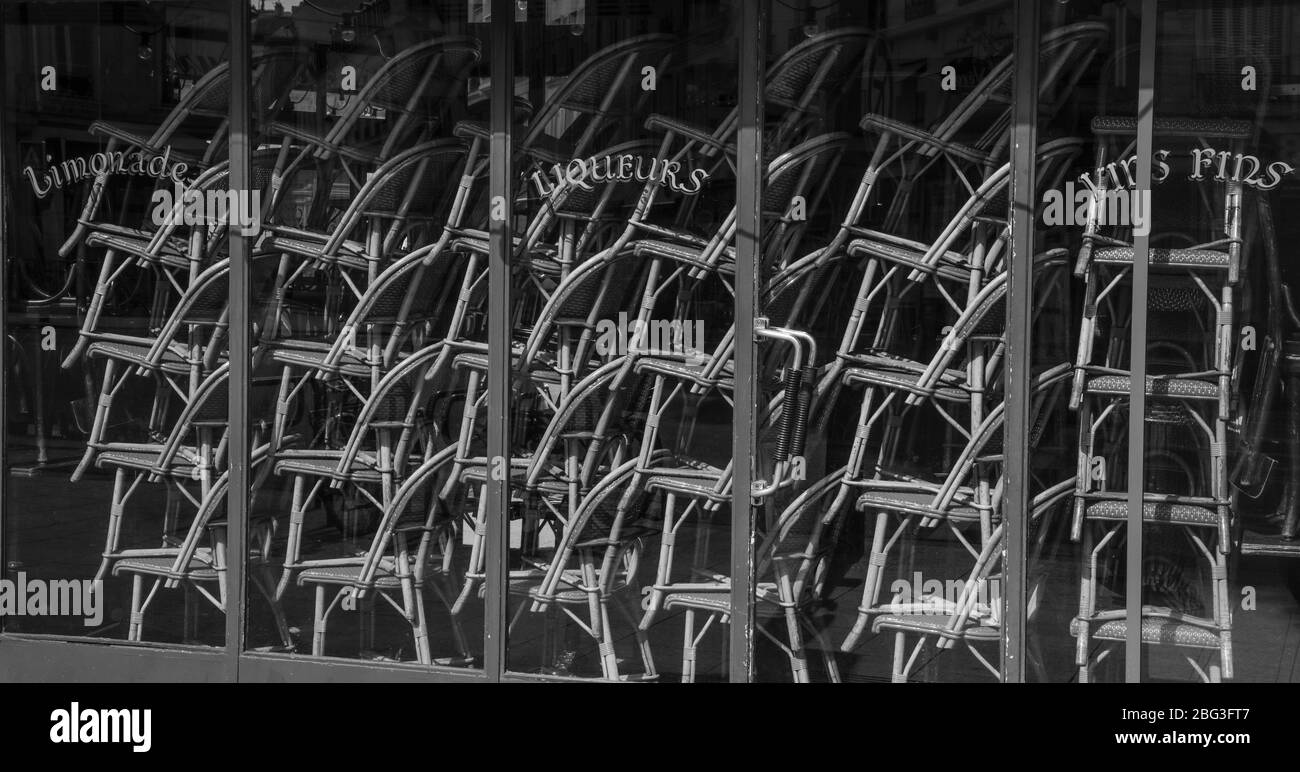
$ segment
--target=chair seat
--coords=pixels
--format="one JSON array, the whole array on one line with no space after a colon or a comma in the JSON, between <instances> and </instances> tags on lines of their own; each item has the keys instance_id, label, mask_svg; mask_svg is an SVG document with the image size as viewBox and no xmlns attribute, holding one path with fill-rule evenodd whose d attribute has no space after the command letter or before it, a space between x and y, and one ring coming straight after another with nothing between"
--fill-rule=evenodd
<instances>
[{"instance_id":1,"label":"chair seat","mask_svg":"<svg viewBox=\"0 0 1300 772\"><path fill-rule=\"evenodd\" d=\"M1152 616L1144 616L1141 621L1140 630L1142 643L1159 644L1202 649L1220 649L1220 636L1218 631L1209 626ZM1089 633L1090 639L1119 642L1127 640L1127 620L1121 618L1092 623ZM1082 629L1082 620L1076 617L1070 624L1071 635L1077 637Z\"/></svg>"},{"instance_id":2,"label":"chair seat","mask_svg":"<svg viewBox=\"0 0 1300 772\"><path fill-rule=\"evenodd\" d=\"M1157 136L1188 136L1204 138L1216 137L1221 138L1248 139L1253 136L1255 129L1254 122L1242 120L1170 116L1153 118L1153 133ZM1137 136L1137 119L1132 116L1095 116L1090 123L1094 134L1105 135Z\"/></svg>"},{"instance_id":3,"label":"chair seat","mask_svg":"<svg viewBox=\"0 0 1300 772\"><path fill-rule=\"evenodd\" d=\"M1146 380L1146 395L1156 397L1212 401L1219 399L1219 389L1216 383L1198 378L1172 378L1147 375ZM1112 374L1097 376L1087 379L1084 389L1090 394L1109 396L1129 396L1131 389L1131 375Z\"/></svg>"},{"instance_id":4,"label":"chair seat","mask_svg":"<svg viewBox=\"0 0 1300 772\"><path fill-rule=\"evenodd\" d=\"M134 366L153 367L149 358L154 343L153 339L141 338L139 343L120 341L99 341L92 343L87 350L89 357L100 357L128 363ZM184 375L190 372L191 365L186 356L183 344L174 344L165 348L157 366L163 373L175 375ZM225 362L227 355L223 353L220 360Z\"/></svg>"},{"instance_id":5,"label":"chair seat","mask_svg":"<svg viewBox=\"0 0 1300 772\"><path fill-rule=\"evenodd\" d=\"M392 558L382 558L375 572L372 583L368 584L362 581L361 576L365 560L364 556L358 556L355 563L340 565L314 566L301 569L297 578L298 585L312 584L361 587L375 587L381 589L393 589L401 586L401 581L395 573Z\"/></svg>"},{"instance_id":6,"label":"chair seat","mask_svg":"<svg viewBox=\"0 0 1300 772\"><path fill-rule=\"evenodd\" d=\"M933 635L952 640L966 639L993 642L999 641L1001 637L1001 628L997 625L980 624L979 620L971 618L961 627L951 629L952 617L947 614L887 614L877 617L873 622L872 630L877 633L887 630L898 632L907 632L925 635Z\"/></svg>"},{"instance_id":7,"label":"chair seat","mask_svg":"<svg viewBox=\"0 0 1300 772\"><path fill-rule=\"evenodd\" d=\"M919 242L901 243L902 239L881 240L874 238L854 239L848 246L848 253L854 257L875 257L912 268L932 268L922 262L929 246ZM957 281L966 281L970 279L970 270L967 262L959 253L947 251L933 267L935 273L942 278Z\"/></svg>"},{"instance_id":8,"label":"chair seat","mask_svg":"<svg viewBox=\"0 0 1300 772\"><path fill-rule=\"evenodd\" d=\"M121 573L133 573L164 577L186 578L196 581L216 581L221 574L212 566L210 561L194 556L180 572L173 570L178 554L166 555L132 556L127 552L114 563L113 572L115 576Z\"/></svg>"},{"instance_id":9,"label":"chair seat","mask_svg":"<svg viewBox=\"0 0 1300 772\"><path fill-rule=\"evenodd\" d=\"M936 494L931 490L918 489L916 490L887 490L869 491L859 496L855 507L860 511L887 511L905 514L939 517L959 522L978 520L981 512L969 503L970 489L961 490L945 511L933 508Z\"/></svg>"},{"instance_id":10,"label":"chair seat","mask_svg":"<svg viewBox=\"0 0 1300 772\"><path fill-rule=\"evenodd\" d=\"M645 356L637 359L635 367L639 373L656 373L685 380L702 385L715 385L725 390L734 390L733 363L729 361L724 364L720 373L714 378L705 377L705 366L711 363L698 363L657 356Z\"/></svg>"},{"instance_id":11,"label":"chair seat","mask_svg":"<svg viewBox=\"0 0 1300 772\"><path fill-rule=\"evenodd\" d=\"M285 449L276 453L275 473L279 475L296 474L360 482L382 482L382 476L375 467L376 461L370 453L359 451L349 469L340 471L338 467L344 456L344 450L314 449Z\"/></svg>"},{"instance_id":12,"label":"chair seat","mask_svg":"<svg viewBox=\"0 0 1300 772\"><path fill-rule=\"evenodd\" d=\"M509 579L510 593L516 595L524 595L534 600L543 600L547 602L554 602L564 605L587 605L593 595L578 585L576 575L570 576L570 572L566 572L566 577L552 597L545 599L541 596L540 577L518 577ZM624 577L619 576L610 591L611 594L626 590L628 586Z\"/></svg>"},{"instance_id":13,"label":"chair seat","mask_svg":"<svg viewBox=\"0 0 1300 772\"><path fill-rule=\"evenodd\" d=\"M703 267L707 265L702 258L703 247L690 244L663 240L648 239L635 242L634 253L639 257L665 257L689 263L693 263ZM729 246L723 249L723 259L714 267L722 273L734 273L735 249Z\"/></svg>"},{"instance_id":14,"label":"chair seat","mask_svg":"<svg viewBox=\"0 0 1300 772\"><path fill-rule=\"evenodd\" d=\"M1159 524L1215 527L1219 526L1219 517L1215 511L1207 507L1181 503L1167 502L1144 502L1142 509L1143 522ZM1085 517L1090 520L1121 522L1127 520L1128 506L1126 501L1109 500L1092 503L1085 508Z\"/></svg>"},{"instance_id":15,"label":"chair seat","mask_svg":"<svg viewBox=\"0 0 1300 772\"><path fill-rule=\"evenodd\" d=\"M1227 253L1208 249L1178 248L1150 248L1149 253L1149 264L1153 267L1159 267L1227 270L1230 266L1230 257ZM1131 265L1136 257L1134 247L1120 246L1118 247L1104 247L1093 251L1093 259L1096 263L1116 265Z\"/></svg>"},{"instance_id":16,"label":"chair seat","mask_svg":"<svg viewBox=\"0 0 1300 772\"><path fill-rule=\"evenodd\" d=\"M173 238L168 238L159 250L151 252L149 248L153 238L153 234L142 231L138 236L98 232L91 234L86 241L87 246L104 248L126 253L151 262L157 262L170 267L181 268L189 267L188 245L183 241Z\"/></svg>"},{"instance_id":17,"label":"chair seat","mask_svg":"<svg viewBox=\"0 0 1300 772\"><path fill-rule=\"evenodd\" d=\"M372 364L365 358L365 351L349 350L342 353L337 364L332 367L326 367L325 363L329 350L328 344L324 350L289 345L277 346L271 350L271 359L282 364L305 369L321 371L326 370L349 377L370 377Z\"/></svg>"},{"instance_id":18,"label":"chair seat","mask_svg":"<svg viewBox=\"0 0 1300 772\"><path fill-rule=\"evenodd\" d=\"M717 592L671 592L665 596L663 604L665 609L685 608L723 614L729 617L731 610L731 602L730 593L725 591Z\"/></svg>"},{"instance_id":19,"label":"chair seat","mask_svg":"<svg viewBox=\"0 0 1300 772\"><path fill-rule=\"evenodd\" d=\"M559 375L556 371L556 366L550 354L542 354L532 362L529 372L529 376L533 381L559 383ZM479 352L468 352L456 356L453 360L453 367L459 369L468 369L487 373L489 357L487 353ZM524 352L524 346L519 343L512 343L511 361L512 369L517 369Z\"/></svg>"},{"instance_id":20,"label":"chair seat","mask_svg":"<svg viewBox=\"0 0 1300 772\"><path fill-rule=\"evenodd\" d=\"M198 473L196 465L187 459L198 453L195 448L182 448L166 469L158 467L159 460L163 450L163 445L151 446L147 444L123 443L110 443L100 448L96 456L96 464L99 468L110 467L131 469L143 472L162 474L181 479L194 479Z\"/></svg>"},{"instance_id":21,"label":"chair seat","mask_svg":"<svg viewBox=\"0 0 1300 772\"><path fill-rule=\"evenodd\" d=\"M731 605L729 585L718 584L719 592L695 591L667 592L664 597L664 609L669 610L676 608L686 608L730 615ZM779 589L774 582L759 582L756 587L755 598L759 602L752 607L756 617L764 619L778 617L783 615Z\"/></svg>"},{"instance_id":22,"label":"chair seat","mask_svg":"<svg viewBox=\"0 0 1300 772\"><path fill-rule=\"evenodd\" d=\"M867 366L847 367L840 376L844 384L876 386L917 395L928 395L940 400L951 402L970 402L971 394L964 388L965 372L947 369L940 377L936 388L928 390L919 385L924 365L891 357L877 358L873 355L864 355L862 360Z\"/></svg>"},{"instance_id":23,"label":"chair seat","mask_svg":"<svg viewBox=\"0 0 1300 772\"><path fill-rule=\"evenodd\" d=\"M647 491L661 491L673 494L722 502L729 501L731 497L729 490L718 491L718 486L721 475L721 469L715 472L690 469L663 469L657 467L645 480L644 484Z\"/></svg>"},{"instance_id":24,"label":"chair seat","mask_svg":"<svg viewBox=\"0 0 1300 772\"><path fill-rule=\"evenodd\" d=\"M365 269L370 263L365 254L365 245L357 241L345 240L339 250L328 256L323 252L329 235L320 233L320 240L282 235L277 235L261 245L261 249L274 250L312 259L318 259L338 263L348 268Z\"/></svg>"}]
</instances>

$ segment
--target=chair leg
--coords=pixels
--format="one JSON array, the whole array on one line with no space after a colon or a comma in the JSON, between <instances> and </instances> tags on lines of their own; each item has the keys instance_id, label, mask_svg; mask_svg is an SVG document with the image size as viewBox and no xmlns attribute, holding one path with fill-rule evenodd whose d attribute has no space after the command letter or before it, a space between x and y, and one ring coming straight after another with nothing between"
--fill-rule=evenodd
<instances>
[{"instance_id":1,"label":"chair leg","mask_svg":"<svg viewBox=\"0 0 1300 772\"><path fill-rule=\"evenodd\" d=\"M132 574L132 595L128 634L128 641L140 641L142 633L143 611L143 576L139 574Z\"/></svg>"},{"instance_id":2,"label":"chair leg","mask_svg":"<svg viewBox=\"0 0 1300 772\"><path fill-rule=\"evenodd\" d=\"M864 581L862 598L853 627L840 646L840 650L845 653L850 653L855 649L866 629L872 607L875 605L875 587L879 586L879 574L883 571L885 555L884 551L885 533L888 525L889 515L884 512L878 512L866 577Z\"/></svg>"},{"instance_id":3,"label":"chair leg","mask_svg":"<svg viewBox=\"0 0 1300 772\"><path fill-rule=\"evenodd\" d=\"M695 610L688 608L685 612L682 669L682 683L694 683L697 651L696 652L694 629L695 623Z\"/></svg>"},{"instance_id":4,"label":"chair leg","mask_svg":"<svg viewBox=\"0 0 1300 772\"><path fill-rule=\"evenodd\" d=\"M891 678L891 682L896 683L905 683L907 680L907 674L905 661L906 653L906 634L900 631L895 634L895 642L893 654Z\"/></svg>"},{"instance_id":5,"label":"chair leg","mask_svg":"<svg viewBox=\"0 0 1300 772\"><path fill-rule=\"evenodd\" d=\"M325 585L317 585L315 595L315 608L313 624L313 631L312 654L318 657L323 655L326 632L327 618L327 610L325 602L325 595L326 589Z\"/></svg>"},{"instance_id":6,"label":"chair leg","mask_svg":"<svg viewBox=\"0 0 1300 772\"><path fill-rule=\"evenodd\" d=\"M799 614L799 620L813 637L822 655L830 683L838 683L842 682L835 653L825 636L805 614Z\"/></svg>"},{"instance_id":7,"label":"chair leg","mask_svg":"<svg viewBox=\"0 0 1300 772\"><path fill-rule=\"evenodd\" d=\"M635 631L635 635L643 667L645 677L652 677L657 675L653 655L646 630L641 628L636 618L632 598L625 592L617 601L620 612Z\"/></svg>"},{"instance_id":8,"label":"chair leg","mask_svg":"<svg viewBox=\"0 0 1300 772\"><path fill-rule=\"evenodd\" d=\"M808 672L805 652L800 631L800 627L796 610L791 607L786 607L784 616L787 629L789 656L793 679L795 683L808 683L810 679Z\"/></svg>"},{"instance_id":9,"label":"chair leg","mask_svg":"<svg viewBox=\"0 0 1300 772\"><path fill-rule=\"evenodd\" d=\"M125 501L134 489L134 484L128 488L126 484L126 469L119 468L115 473L114 486L110 508L109 524L106 535L104 553L100 565L94 578L95 582L101 582L105 579L118 551L121 527Z\"/></svg>"},{"instance_id":10,"label":"chair leg","mask_svg":"<svg viewBox=\"0 0 1300 772\"><path fill-rule=\"evenodd\" d=\"M422 589L418 587L413 587L414 613L412 628L415 641L418 663L426 665L431 664L432 660L425 607Z\"/></svg>"},{"instance_id":11,"label":"chair leg","mask_svg":"<svg viewBox=\"0 0 1300 772\"><path fill-rule=\"evenodd\" d=\"M251 575L255 586L268 603L271 611L278 634L286 650L293 650L294 646L290 630L282 604L277 598L273 589L275 581L268 566L260 563Z\"/></svg>"}]
</instances>

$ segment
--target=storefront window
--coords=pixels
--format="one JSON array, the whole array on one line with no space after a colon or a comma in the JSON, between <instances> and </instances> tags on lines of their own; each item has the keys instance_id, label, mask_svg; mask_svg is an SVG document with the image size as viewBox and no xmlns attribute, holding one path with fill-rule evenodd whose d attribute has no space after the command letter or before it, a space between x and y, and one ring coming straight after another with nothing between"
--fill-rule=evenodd
<instances>
[{"instance_id":1,"label":"storefront window","mask_svg":"<svg viewBox=\"0 0 1300 772\"><path fill-rule=\"evenodd\" d=\"M0 242L3 292L0 636L45 645L74 637L79 650L203 661L210 674L315 672L430 680L917 682L1293 681L1300 552L1300 311L1286 254L1300 181L1300 57L1289 43L1300 17L1287 3L1148 0L861 2L686 0L251 0L44 2L0 3Z\"/></svg>"},{"instance_id":2,"label":"storefront window","mask_svg":"<svg viewBox=\"0 0 1300 772\"><path fill-rule=\"evenodd\" d=\"M487 100L485 27L466 3L310 3L254 16L253 61L294 71L283 109L267 110L274 93L254 90L252 167L262 220L251 249L250 468L248 608L269 595L276 614L248 616L247 647L256 650L464 667L481 666L483 570L473 568L483 510L458 482L453 465L460 426L476 414L476 402L457 386L453 363L467 341L480 340L485 327L485 253L477 248L487 221Z\"/></svg>"},{"instance_id":3,"label":"storefront window","mask_svg":"<svg viewBox=\"0 0 1300 772\"><path fill-rule=\"evenodd\" d=\"M5 579L20 588L4 618L4 631L221 646L225 636L222 609L230 603L225 582L224 525L227 449L226 247L229 221L206 206L186 207L179 193L201 189L225 195L230 82L227 4L212 1L174 5L131 2L16 3L4 5L3 219L6 262L6 474L4 482Z\"/></svg>"},{"instance_id":4,"label":"storefront window","mask_svg":"<svg viewBox=\"0 0 1300 772\"><path fill-rule=\"evenodd\" d=\"M619 8L533 2L520 32L515 93L531 110L516 129L514 221L517 241L512 261L511 479L508 668L514 671L626 680L725 680L730 556L734 272L737 10L731 2L630 3Z\"/></svg>"},{"instance_id":5,"label":"storefront window","mask_svg":"<svg viewBox=\"0 0 1300 772\"><path fill-rule=\"evenodd\" d=\"M761 389L755 476L766 483L759 499L756 609L760 680L985 680L999 678L1002 471L1008 199L1013 17L1011 3L931 14L903 4L834 3L817 8L774 8L767 103L759 384ZM1068 150L1042 149L1053 158Z\"/></svg>"}]
</instances>

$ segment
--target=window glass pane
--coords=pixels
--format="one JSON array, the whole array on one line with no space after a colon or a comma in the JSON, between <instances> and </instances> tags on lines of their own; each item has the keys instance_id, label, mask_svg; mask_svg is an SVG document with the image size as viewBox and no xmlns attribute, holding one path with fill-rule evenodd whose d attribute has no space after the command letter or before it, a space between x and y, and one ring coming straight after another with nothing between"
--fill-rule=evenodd
<instances>
[{"instance_id":1,"label":"window glass pane","mask_svg":"<svg viewBox=\"0 0 1300 772\"><path fill-rule=\"evenodd\" d=\"M1141 557L1143 681L1296 681L1300 676L1294 649L1297 601L1297 464L1294 347L1297 323L1289 302L1296 271L1282 250L1296 226L1287 217L1297 204L1296 104L1289 88L1299 74L1291 41L1300 19L1287 3L1160 2L1156 17L1154 162L1151 215L1151 265L1146 346L1149 395L1144 420L1144 534Z\"/></svg>"},{"instance_id":2,"label":"window glass pane","mask_svg":"<svg viewBox=\"0 0 1300 772\"><path fill-rule=\"evenodd\" d=\"M840 3L773 5L766 90L764 236L761 272L760 399L755 476L766 483L758 503L756 640L759 679L983 681L999 678L1002 600L1002 442L1009 203L1013 4Z\"/></svg>"},{"instance_id":3,"label":"window glass pane","mask_svg":"<svg viewBox=\"0 0 1300 772\"><path fill-rule=\"evenodd\" d=\"M4 71L3 180L6 341L5 580L17 583L20 609L5 609L4 630L218 646L224 641L224 511L227 422L222 319L226 290L219 277L227 239L222 223L204 211L175 209L177 194L204 180L219 188L225 172L229 78L226 3L206 2L177 5L139 2L7 3L0 11Z\"/></svg>"},{"instance_id":4,"label":"window glass pane","mask_svg":"<svg viewBox=\"0 0 1300 772\"><path fill-rule=\"evenodd\" d=\"M1045 10L1042 16L1038 134L1041 145L1070 140L1078 151L1062 163L1047 163L1040 154L1035 191L1035 252L1065 256L1066 272L1034 276L1032 369L1045 388L1030 405L1030 523L1027 529L1027 680L1070 681L1078 676L1076 661L1080 637L1085 635L1099 665L1093 680L1123 680L1123 633L1119 633L1119 651L1103 654L1089 628L1123 614L1123 530L1125 477L1128 471L1127 403L1099 390L1112 378L1124 379L1132 299L1127 277L1132 266L1091 264L1087 255L1118 231L1098 231L1089 217L1106 210L1129 217L1130 191L1097 184L1095 170L1120 159L1133 159L1128 166L1114 166L1122 176L1136 175L1136 115L1140 22L1138 7L1084 2ZM1072 48L1068 61L1085 60L1072 80L1050 76L1058 54ZM1071 371L1064 380L1055 377L1063 367Z\"/></svg>"},{"instance_id":5,"label":"window glass pane","mask_svg":"<svg viewBox=\"0 0 1300 772\"><path fill-rule=\"evenodd\" d=\"M516 338L511 403L510 617L508 669L606 679L726 680L727 626L722 624L728 597L733 364L735 149L739 4L711 1L655 3L530 3L518 33L515 226L518 240L512 259L512 324ZM471 444L462 480L480 486ZM474 361L465 359L464 376L481 389Z\"/></svg>"},{"instance_id":6,"label":"window glass pane","mask_svg":"<svg viewBox=\"0 0 1300 772\"><path fill-rule=\"evenodd\" d=\"M482 339L485 328L485 259L478 247L487 221L487 28L465 2L325 2L265 4L254 13L253 181L260 198L252 257L250 418L253 461L249 515L248 645L250 649L463 667L482 666L482 583L469 581L478 507L450 479L461 417L473 412L453 381L451 342Z\"/></svg>"}]
</instances>

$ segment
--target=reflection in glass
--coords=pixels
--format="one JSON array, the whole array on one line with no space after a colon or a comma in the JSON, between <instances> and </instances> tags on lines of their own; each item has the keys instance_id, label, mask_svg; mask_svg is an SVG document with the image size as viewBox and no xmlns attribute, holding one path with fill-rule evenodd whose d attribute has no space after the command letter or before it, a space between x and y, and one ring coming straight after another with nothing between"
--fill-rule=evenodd
<instances>
[{"instance_id":1,"label":"reflection in glass","mask_svg":"<svg viewBox=\"0 0 1300 772\"><path fill-rule=\"evenodd\" d=\"M470 543L481 519L478 504L450 482L457 427L474 414L475 402L452 387L453 342L481 338L484 331L487 157L485 93L471 94L468 83L486 64L486 55L462 3L383 3L296 5L288 15L258 13L252 22L255 58L277 57L295 63L285 109L265 116L255 131L254 178L261 194L260 229L252 253L251 435L265 462L252 477L249 530L256 558L249 563L250 591L270 594L283 615L248 618L250 648L467 667L480 661L482 630Z\"/></svg>"},{"instance_id":2,"label":"reflection in glass","mask_svg":"<svg viewBox=\"0 0 1300 772\"><path fill-rule=\"evenodd\" d=\"M4 68L12 77L6 90L3 143L6 271L14 278L6 302L8 415L5 579L72 588L84 608L31 610L38 616L5 616L5 630L220 645L224 637L222 611L227 607L224 509L227 459L227 238L232 212L207 201L226 201L229 79L226 4L200 3L179 7L124 2L90 4L8 4L3 8Z\"/></svg>"}]
</instances>

